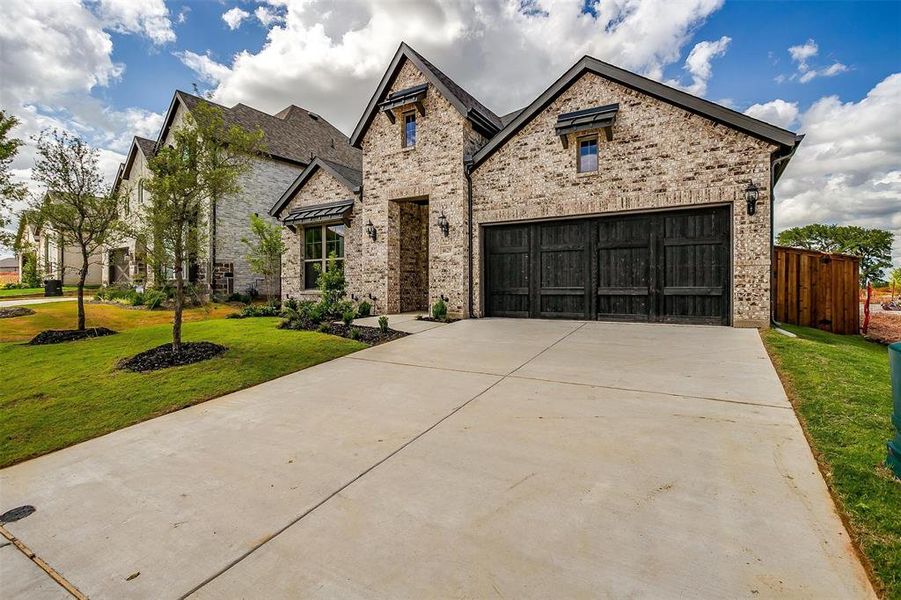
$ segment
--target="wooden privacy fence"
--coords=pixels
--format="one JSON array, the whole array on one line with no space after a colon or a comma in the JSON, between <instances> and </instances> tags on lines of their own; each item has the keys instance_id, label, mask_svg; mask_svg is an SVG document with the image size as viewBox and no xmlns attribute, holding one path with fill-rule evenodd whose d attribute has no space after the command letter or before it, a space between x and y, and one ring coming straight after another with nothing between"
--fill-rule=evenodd
<instances>
[{"instance_id":1,"label":"wooden privacy fence","mask_svg":"<svg viewBox=\"0 0 901 600\"><path fill-rule=\"evenodd\" d=\"M859 330L859 261L858 257L776 246L773 273L775 285L774 296L774 317L777 322L813 327L839 334L857 334Z\"/></svg>"}]
</instances>

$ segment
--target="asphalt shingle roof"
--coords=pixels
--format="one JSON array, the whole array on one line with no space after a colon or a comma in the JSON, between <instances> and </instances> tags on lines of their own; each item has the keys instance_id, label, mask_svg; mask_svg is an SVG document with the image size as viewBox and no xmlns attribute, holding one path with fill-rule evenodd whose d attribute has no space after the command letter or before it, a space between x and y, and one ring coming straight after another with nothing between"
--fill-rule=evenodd
<instances>
[{"instance_id":1,"label":"asphalt shingle roof","mask_svg":"<svg viewBox=\"0 0 901 600\"><path fill-rule=\"evenodd\" d=\"M358 164L361 160L359 150L349 145L347 137L327 121L315 113L294 105L288 106L274 116L241 103L229 108L209 101L194 95L179 90L177 93L190 111L202 101L219 107L222 111L224 120L229 124L235 124L249 130L261 129L265 138L266 152L273 157L285 159L293 162L307 164L316 156L335 161L341 164Z\"/></svg>"}]
</instances>

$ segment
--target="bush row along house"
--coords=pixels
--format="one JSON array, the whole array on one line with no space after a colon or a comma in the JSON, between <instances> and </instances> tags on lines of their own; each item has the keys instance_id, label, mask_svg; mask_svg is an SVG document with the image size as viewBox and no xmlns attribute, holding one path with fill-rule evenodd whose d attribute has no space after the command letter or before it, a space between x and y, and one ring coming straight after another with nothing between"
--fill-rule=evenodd
<instances>
[{"instance_id":1,"label":"bush row along house","mask_svg":"<svg viewBox=\"0 0 901 600\"><path fill-rule=\"evenodd\" d=\"M401 44L349 139L360 161L343 161L322 155L308 164L268 211L286 226L287 251L282 264L282 297L313 297L317 270L333 252L346 274L351 299L370 302L379 314L423 310L442 297L453 315L464 317L496 316L696 323L756 327L770 323L773 188L803 137L587 56L580 60L527 107L499 117L406 44Z\"/></svg>"}]
</instances>

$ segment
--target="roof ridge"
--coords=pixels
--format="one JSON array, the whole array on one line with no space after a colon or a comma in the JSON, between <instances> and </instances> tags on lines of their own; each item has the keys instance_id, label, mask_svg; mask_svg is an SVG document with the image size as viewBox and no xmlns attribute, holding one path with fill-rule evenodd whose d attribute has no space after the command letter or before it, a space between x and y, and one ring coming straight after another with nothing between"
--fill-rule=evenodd
<instances>
[{"instance_id":1,"label":"roof ridge","mask_svg":"<svg viewBox=\"0 0 901 600\"><path fill-rule=\"evenodd\" d=\"M458 92L463 94L474 102L478 110L486 112L486 116L495 122L495 125L501 126L501 119L497 114L486 106L473 95L461 86L431 62L406 43L402 41L403 46L420 60L426 67L431 69L438 78L443 80L445 84L449 87L451 92L457 93Z\"/></svg>"}]
</instances>

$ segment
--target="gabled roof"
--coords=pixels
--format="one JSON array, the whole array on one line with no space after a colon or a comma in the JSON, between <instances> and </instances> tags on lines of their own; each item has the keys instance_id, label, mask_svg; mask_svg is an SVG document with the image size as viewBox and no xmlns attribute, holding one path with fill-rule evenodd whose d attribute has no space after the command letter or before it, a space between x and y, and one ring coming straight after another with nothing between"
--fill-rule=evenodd
<instances>
[{"instance_id":1,"label":"gabled roof","mask_svg":"<svg viewBox=\"0 0 901 600\"><path fill-rule=\"evenodd\" d=\"M378 113L378 104L387 94L405 60L409 60L452 105L479 130L490 137L504 126L500 118L457 84L431 63L402 41L398 49L350 138L351 146L360 147L365 133L374 118Z\"/></svg>"},{"instance_id":2,"label":"gabled roof","mask_svg":"<svg viewBox=\"0 0 901 600\"><path fill-rule=\"evenodd\" d=\"M221 109L224 121L228 124L238 125L247 130L259 130L263 131L266 154L272 158L304 166L317 156L343 163L352 163L359 160L359 151L350 146L345 135L318 114L294 105L287 107L274 116L241 103L229 108L189 93L177 90L174 95L157 142L163 143L174 120L177 104L182 103L189 112L200 103L210 104Z\"/></svg>"},{"instance_id":3,"label":"gabled roof","mask_svg":"<svg viewBox=\"0 0 901 600\"><path fill-rule=\"evenodd\" d=\"M126 158L125 162L119 165L113 187L113 191L117 190L122 180L127 178L136 157L136 154L139 150L146 158L150 158L156 154L156 142L146 138L135 136L133 140Z\"/></svg>"},{"instance_id":4,"label":"gabled roof","mask_svg":"<svg viewBox=\"0 0 901 600\"><path fill-rule=\"evenodd\" d=\"M360 169L337 163L317 157L310 163L268 211L269 216L276 217L319 168L326 171L353 194L358 194L362 184L362 173Z\"/></svg>"},{"instance_id":5,"label":"gabled roof","mask_svg":"<svg viewBox=\"0 0 901 600\"><path fill-rule=\"evenodd\" d=\"M473 169L481 164L585 73L590 72L666 102L779 146L786 155L804 138L791 132L658 82L625 70L586 55L529 105L517 113L505 116L506 124L494 137L473 156Z\"/></svg>"}]
</instances>

